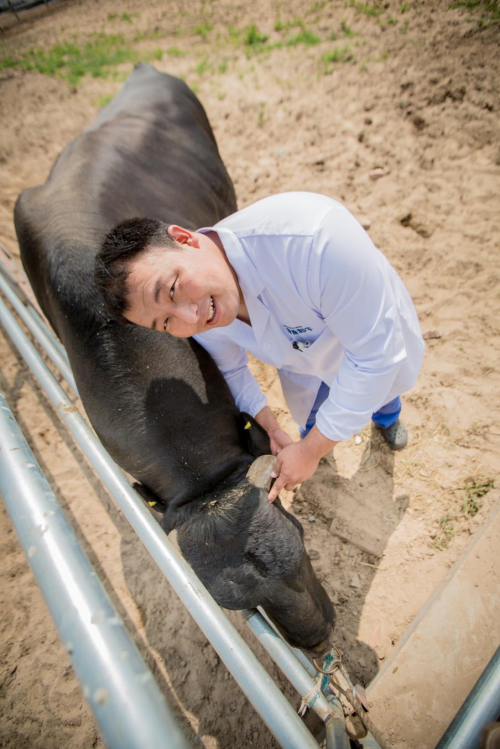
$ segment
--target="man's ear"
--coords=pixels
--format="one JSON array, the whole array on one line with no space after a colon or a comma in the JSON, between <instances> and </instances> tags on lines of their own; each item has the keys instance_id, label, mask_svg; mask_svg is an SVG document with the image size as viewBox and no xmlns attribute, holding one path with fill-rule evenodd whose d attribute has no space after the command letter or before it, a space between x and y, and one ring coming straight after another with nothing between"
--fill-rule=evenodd
<instances>
[{"instance_id":1,"label":"man's ear","mask_svg":"<svg viewBox=\"0 0 500 749\"><path fill-rule=\"evenodd\" d=\"M239 427L243 442L249 453L255 457L263 455L269 455L271 452L269 436L265 430L258 424L254 418L245 412L239 413Z\"/></svg>"},{"instance_id":2,"label":"man's ear","mask_svg":"<svg viewBox=\"0 0 500 749\"><path fill-rule=\"evenodd\" d=\"M199 242L197 237L195 233L178 225L170 225L167 231L170 237L179 243L184 244L195 247L199 247Z\"/></svg>"}]
</instances>

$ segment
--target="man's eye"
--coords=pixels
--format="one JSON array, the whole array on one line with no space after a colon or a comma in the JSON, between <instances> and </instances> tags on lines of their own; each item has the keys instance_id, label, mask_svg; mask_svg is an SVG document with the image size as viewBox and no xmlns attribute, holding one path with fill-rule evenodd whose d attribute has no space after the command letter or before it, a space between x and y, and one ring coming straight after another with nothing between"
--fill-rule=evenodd
<instances>
[{"instance_id":1,"label":"man's eye","mask_svg":"<svg viewBox=\"0 0 500 749\"><path fill-rule=\"evenodd\" d=\"M170 289L169 294L171 300L173 300L173 295L174 297L176 283L174 282Z\"/></svg>"}]
</instances>

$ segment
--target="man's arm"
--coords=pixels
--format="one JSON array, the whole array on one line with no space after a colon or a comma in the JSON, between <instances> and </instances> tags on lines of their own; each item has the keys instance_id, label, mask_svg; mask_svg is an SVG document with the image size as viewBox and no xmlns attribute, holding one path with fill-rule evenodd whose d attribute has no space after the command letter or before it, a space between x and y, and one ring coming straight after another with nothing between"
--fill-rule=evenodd
<instances>
[{"instance_id":1,"label":"man's arm","mask_svg":"<svg viewBox=\"0 0 500 749\"><path fill-rule=\"evenodd\" d=\"M267 405L256 414L255 419L259 425L263 427L269 436L271 444L271 453L274 455L278 455L281 450L293 442L292 438L283 430L281 428L276 418L271 410Z\"/></svg>"}]
</instances>

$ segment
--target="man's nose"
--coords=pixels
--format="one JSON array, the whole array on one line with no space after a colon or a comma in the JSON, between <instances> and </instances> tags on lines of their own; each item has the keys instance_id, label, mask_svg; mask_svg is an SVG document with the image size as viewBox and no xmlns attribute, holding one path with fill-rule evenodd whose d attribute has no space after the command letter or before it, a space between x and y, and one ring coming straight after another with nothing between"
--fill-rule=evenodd
<instances>
[{"instance_id":1,"label":"man's nose","mask_svg":"<svg viewBox=\"0 0 500 749\"><path fill-rule=\"evenodd\" d=\"M187 302L176 305L175 313L178 318L184 322L188 324L197 324L199 317L199 313L198 304L195 302Z\"/></svg>"}]
</instances>

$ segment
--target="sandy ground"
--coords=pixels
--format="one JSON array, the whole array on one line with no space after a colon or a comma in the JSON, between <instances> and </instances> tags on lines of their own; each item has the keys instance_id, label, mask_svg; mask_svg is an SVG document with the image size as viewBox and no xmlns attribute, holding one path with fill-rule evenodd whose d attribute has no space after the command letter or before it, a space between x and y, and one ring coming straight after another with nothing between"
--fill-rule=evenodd
<instances>
[{"instance_id":1,"label":"sandy ground","mask_svg":"<svg viewBox=\"0 0 500 749\"><path fill-rule=\"evenodd\" d=\"M475 501L476 488L498 477L500 433L499 175L499 25L488 26L486 10L448 9L446 2L386 2L375 16L362 3L322 2L189 3L116 0L112 3L71 0L25 15L18 26L1 17L0 59L73 38L82 44L92 32L123 33L128 40L144 32L136 47L142 54L159 47L164 53L157 68L185 77L207 109L223 158L235 182L240 207L272 193L300 189L325 193L346 203L400 273L414 299L429 344L419 384L404 399L404 416L411 442L403 452L393 456L370 429L336 448L335 456L324 460L314 478L284 499L304 525L307 546L317 572L338 607L337 639L353 676L367 683L376 673L406 628L485 518L493 500L488 494ZM83 459L75 449L6 336L0 333L0 385L78 536L191 741L205 747L275 747L275 743L152 562ZM100 747L102 742L4 509L0 510L1 527L0 652L1 747ZM115 94L132 66L126 63L107 78L85 77L77 87L34 71L0 68L0 239L14 255L18 253L11 211L23 188L43 182L58 152L94 118L105 96ZM369 555L329 532L338 508L367 502L383 519L380 556ZM316 45L293 44L251 56L242 44L231 43L227 26L242 28L254 23L274 41L289 38L301 29L274 30L276 18L286 22L299 18L322 40ZM293 430L274 371L255 362L253 367L283 425ZM299 700L265 656L262 660L295 705ZM345 62L325 63L321 55L348 45ZM248 641L252 640L236 613L229 616ZM209 22L211 28L200 34L195 26ZM121 13L138 14L126 22Z\"/></svg>"}]
</instances>

